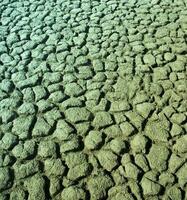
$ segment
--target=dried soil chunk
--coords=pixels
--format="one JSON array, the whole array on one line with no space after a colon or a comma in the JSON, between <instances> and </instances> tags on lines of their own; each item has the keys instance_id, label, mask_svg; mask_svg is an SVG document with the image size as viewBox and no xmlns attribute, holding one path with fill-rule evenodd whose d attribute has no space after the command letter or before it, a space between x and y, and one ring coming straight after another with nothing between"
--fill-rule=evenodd
<instances>
[{"instance_id":1,"label":"dried soil chunk","mask_svg":"<svg viewBox=\"0 0 187 200\"><path fill-rule=\"evenodd\" d=\"M185 70L185 63L183 61L177 60L169 64L173 72L180 72Z\"/></svg>"},{"instance_id":2,"label":"dried soil chunk","mask_svg":"<svg viewBox=\"0 0 187 200\"><path fill-rule=\"evenodd\" d=\"M28 88L24 88L22 91L23 96L23 100L26 102L33 102L34 100L34 93L32 88L30 87L26 87Z\"/></svg>"},{"instance_id":3,"label":"dried soil chunk","mask_svg":"<svg viewBox=\"0 0 187 200\"><path fill-rule=\"evenodd\" d=\"M146 152L146 148L148 143L148 139L143 135L139 134L137 135L132 139L131 143L131 147L134 152L138 153L142 152L144 153Z\"/></svg>"},{"instance_id":4,"label":"dried soil chunk","mask_svg":"<svg viewBox=\"0 0 187 200\"><path fill-rule=\"evenodd\" d=\"M44 117L47 123L51 126L53 126L57 120L58 122L62 116L59 110L55 108L56 109L53 109L49 111L44 114Z\"/></svg>"},{"instance_id":5,"label":"dried soil chunk","mask_svg":"<svg viewBox=\"0 0 187 200\"><path fill-rule=\"evenodd\" d=\"M24 164L18 164L14 165L15 175L17 179L20 179L25 178L34 174L39 171L39 165L38 161L34 160L32 160Z\"/></svg>"},{"instance_id":6,"label":"dried soil chunk","mask_svg":"<svg viewBox=\"0 0 187 200\"><path fill-rule=\"evenodd\" d=\"M144 172L147 172L149 169L148 161L147 160L143 154L137 154L135 157L135 161L136 165L140 167Z\"/></svg>"},{"instance_id":7,"label":"dried soil chunk","mask_svg":"<svg viewBox=\"0 0 187 200\"><path fill-rule=\"evenodd\" d=\"M75 97L72 97L64 101L60 104L60 107L63 109L67 109L71 107L82 107L83 105L83 104L82 100Z\"/></svg>"},{"instance_id":8,"label":"dried soil chunk","mask_svg":"<svg viewBox=\"0 0 187 200\"><path fill-rule=\"evenodd\" d=\"M127 151L128 149L127 143L120 138L117 138L113 139L110 143L110 147L114 153L119 154L124 151Z\"/></svg>"},{"instance_id":9,"label":"dried soil chunk","mask_svg":"<svg viewBox=\"0 0 187 200\"><path fill-rule=\"evenodd\" d=\"M181 113L174 113L171 118L172 121L180 125L181 124L184 122L185 122L186 118L185 114Z\"/></svg>"},{"instance_id":10,"label":"dried soil chunk","mask_svg":"<svg viewBox=\"0 0 187 200\"><path fill-rule=\"evenodd\" d=\"M53 73L50 72L46 72L43 77L43 81L45 86L49 86L51 84L57 83L61 81L62 79L62 77L61 73L57 72L53 72Z\"/></svg>"},{"instance_id":11,"label":"dried soil chunk","mask_svg":"<svg viewBox=\"0 0 187 200\"><path fill-rule=\"evenodd\" d=\"M38 102L38 101L47 97L47 90L45 89L46 88L41 86L37 86L33 88L33 89L35 96L35 101Z\"/></svg>"},{"instance_id":12,"label":"dried soil chunk","mask_svg":"<svg viewBox=\"0 0 187 200\"><path fill-rule=\"evenodd\" d=\"M91 199L105 199L105 198L107 194L107 190L111 187L113 186L113 184L112 179L108 176L100 175L96 175L98 176L95 176L89 179L87 185L88 185L88 189L91 195Z\"/></svg>"},{"instance_id":13,"label":"dried soil chunk","mask_svg":"<svg viewBox=\"0 0 187 200\"><path fill-rule=\"evenodd\" d=\"M151 66L156 64L156 60L154 56L151 54L146 54L143 59L145 64L147 64Z\"/></svg>"},{"instance_id":14,"label":"dried soil chunk","mask_svg":"<svg viewBox=\"0 0 187 200\"><path fill-rule=\"evenodd\" d=\"M155 83L156 82L160 80L164 80L168 79L168 72L167 68L155 68L154 71L153 79Z\"/></svg>"},{"instance_id":15,"label":"dried soil chunk","mask_svg":"<svg viewBox=\"0 0 187 200\"><path fill-rule=\"evenodd\" d=\"M85 95L87 100L96 100L94 101L98 102L101 95L100 91L98 90L90 90L92 91L87 91Z\"/></svg>"},{"instance_id":16,"label":"dried soil chunk","mask_svg":"<svg viewBox=\"0 0 187 200\"><path fill-rule=\"evenodd\" d=\"M161 190L161 186L157 183L147 178L143 177L142 182L141 180L141 185L143 189L143 194L146 195L157 195Z\"/></svg>"},{"instance_id":17,"label":"dried soil chunk","mask_svg":"<svg viewBox=\"0 0 187 200\"><path fill-rule=\"evenodd\" d=\"M163 172L159 177L159 183L165 187L169 184L173 184L175 180L175 177L171 174L167 172Z\"/></svg>"},{"instance_id":18,"label":"dried soil chunk","mask_svg":"<svg viewBox=\"0 0 187 200\"><path fill-rule=\"evenodd\" d=\"M0 101L1 101L7 97L8 95L4 92L1 90L0 91ZM4 105L3 107L0 107L2 109L3 109Z\"/></svg>"},{"instance_id":19,"label":"dried soil chunk","mask_svg":"<svg viewBox=\"0 0 187 200\"><path fill-rule=\"evenodd\" d=\"M180 154L181 153L186 153L187 151L187 135L183 135L185 136L181 136L178 140L177 138L175 145L174 143L173 149Z\"/></svg>"},{"instance_id":20,"label":"dried soil chunk","mask_svg":"<svg viewBox=\"0 0 187 200\"><path fill-rule=\"evenodd\" d=\"M90 131L88 135L86 136L85 140L85 144L86 148L91 150L93 149L97 149L100 144L101 144L103 140L103 136L102 132L96 131Z\"/></svg>"},{"instance_id":21,"label":"dried soil chunk","mask_svg":"<svg viewBox=\"0 0 187 200\"><path fill-rule=\"evenodd\" d=\"M60 177L52 177L51 176L50 181L49 191L52 197L53 197L61 191L61 182L59 178Z\"/></svg>"},{"instance_id":22,"label":"dried soil chunk","mask_svg":"<svg viewBox=\"0 0 187 200\"><path fill-rule=\"evenodd\" d=\"M13 148L12 152L15 157L18 158L25 159L29 157L34 155L35 151L36 144L35 142L31 140L32 141L28 140L30 141L26 141L23 143L21 142Z\"/></svg>"},{"instance_id":23,"label":"dried soil chunk","mask_svg":"<svg viewBox=\"0 0 187 200\"><path fill-rule=\"evenodd\" d=\"M109 189L108 194L111 200L120 200L118 199L123 200L134 200L134 197L133 199L132 195L129 194L128 191L127 187L123 184L124 185L118 185L113 187Z\"/></svg>"},{"instance_id":24,"label":"dried soil chunk","mask_svg":"<svg viewBox=\"0 0 187 200\"><path fill-rule=\"evenodd\" d=\"M91 68L88 66L83 66L79 67L79 74L76 76L80 79L84 79L85 80L90 78L94 76L93 75Z\"/></svg>"},{"instance_id":25,"label":"dried soil chunk","mask_svg":"<svg viewBox=\"0 0 187 200\"><path fill-rule=\"evenodd\" d=\"M125 101L116 101L111 103L111 106L110 111L113 112L128 111L130 109L130 105L127 101L123 100Z\"/></svg>"},{"instance_id":26,"label":"dried soil chunk","mask_svg":"<svg viewBox=\"0 0 187 200\"><path fill-rule=\"evenodd\" d=\"M35 107L32 103L26 102L22 104L18 109L18 114L25 114L26 115L35 114L36 110Z\"/></svg>"},{"instance_id":27,"label":"dried soil chunk","mask_svg":"<svg viewBox=\"0 0 187 200\"><path fill-rule=\"evenodd\" d=\"M56 157L56 144L52 141L41 141L38 148L38 155L40 155L40 156L45 158L48 157Z\"/></svg>"},{"instance_id":28,"label":"dried soil chunk","mask_svg":"<svg viewBox=\"0 0 187 200\"><path fill-rule=\"evenodd\" d=\"M37 121L32 132L32 136L38 137L45 136L49 135L49 134L51 127L45 120L44 118L40 117L39 118L38 116Z\"/></svg>"},{"instance_id":29,"label":"dried soil chunk","mask_svg":"<svg viewBox=\"0 0 187 200\"><path fill-rule=\"evenodd\" d=\"M155 140L166 142L168 141L169 135L168 131L163 127L165 125L160 121L161 122L154 121L152 122L148 122L147 127L146 125L145 131L146 135L151 139L157 141Z\"/></svg>"},{"instance_id":30,"label":"dried soil chunk","mask_svg":"<svg viewBox=\"0 0 187 200\"><path fill-rule=\"evenodd\" d=\"M20 89L24 89L24 88L36 86L39 79L39 76L37 75L33 75L35 76L30 77L25 80L20 81L17 83L17 87Z\"/></svg>"},{"instance_id":31,"label":"dried soil chunk","mask_svg":"<svg viewBox=\"0 0 187 200\"><path fill-rule=\"evenodd\" d=\"M26 193L23 189L19 188L17 188L13 190L10 195L10 200L25 200L26 198ZM0 198L1 200L1 196Z\"/></svg>"},{"instance_id":32,"label":"dried soil chunk","mask_svg":"<svg viewBox=\"0 0 187 200\"><path fill-rule=\"evenodd\" d=\"M81 178L82 177L87 176L90 172L91 167L90 164L86 163L82 163L82 164L77 165L69 169L67 176L68 179L72 180L76 180Z\"/></svg>"},{"instance_id":33,"label":"dried soil chunk","mask_svg":"<svg viewBox=\"0 0 187 200\"><path fill-rule=\"evenodd\" d=\"M14 159L13 156L6 151L1 152L3 151L1 151L0 158L0 167L3 167L11 165L14 163Z\"/></svg>"},{"instance_id":34,"label":"dried soil chunk","mask_svg":"<svg viewBox=\"0 0 187 200\"><path fill-rule=\"evenodd\" d=\"M177 200L181 200L182 198L182 193L180 189L176 186L172 186L172 187L168 189L167 193L170 199L175 200L176 199Z\"/></svg>"},{"instance_id":35,"label":"dried soil chunk","mask_svg":"<svg viewBox=\"0 0 187 200\"><path fill-rule=\"evenodd\" d=\"M133 100L133 103L134 105L146 102L149 100L149 96L144 92L146 91L142 91L141 89L141 91L137 93Z\"/></svg>"},{"instance_id":36,"label":"dried soil chunk","mask_svg":"<svg viewBox=\"0 0 187 200\"><path fill-rule=\"evenodd\" d=\"M73 168L75 166L80 164L85 163L87 162L87 158L86 154L85 154L81 152L71 152L67 154L65 159L66 163L69 168Z\"/></svg>"},{"instance_id":37,"label":"dried soil chunk","mask_svg":"<svg viewBox=\"0 0 187 200\"><path fill-rule=\"evenodd\" d=\"M144 176L145 177L153 181L157 181L159 174L159 172L155 170L152 170L151 168L151 170L145 173Z\"/></svg>"},{"instance_id":38,"label":"dried soil chunk","mask_svg":"<svg viewBox=\"0 0 187 200\"><path fill-rule=\"evenodd\" d=\"M24 117L20 117L14 120L13 125L12 132L19 136L19 138L23 139L27 138L30 132L30 129L33 122L34 117L32 116L26 116L28 117L22 116Z\"/></svg>"},{"instance_id":39,"label":"dried soil chunk","mask_svg":"<svg viewBox=\"0 0 187 200\"><path fill-rule=\"evenodd\" d=\"M18 139L17 136L16 136L11 133L7 133L9 132L5 133L3 137L1 138L0 143L0 147L3 149L7 149L7 150L12 148L18 143Z\"/></svg>"},{"instance_id":40,"label":"dried soil chunk","mask_svg":"<svg viewBox=\"0 0 187 200\"><path fill-rule=\"evenodd\" d=\"M0 191L7 189L12 185L12 181L11 177L10 170L9 168L0 168Z\"/></svg>"},{"instance_id":41,"label":"dried soil chunk","mask_svg":"<svg viewBox=\"0 0 187 200\"><path fill-rule=\"evenodd\" d=\"M97 156L100 163L102 167L108 171L112 171L118 164L117 157L112 151L106 150L101 150L99 151Z\"/></svg>"},{"instance_id":42,"label":"dried soil chunk","mask_svg":"<svg viewBox=\"0 0 187 200\"><path fill-rule=\"evenodd\" d=\"M16 108L20 105L21 101L20 103L20 97L17 97L15 94L15 97L11 97L2 99L0 103L0 110L3 111L1 110L6 110L10 109L11 110Z\"/></svg>"},{"instance_id":43,"label":"dried soil chunk","mask_svg":"<svg viewBox=\"0 0 187 200\"><path fill-rule=\"evenodd\" d=\"M152 111L154 110L154 105L150 103L140 103L142 104L138 104L136 107L137 111L142 117L147 118L151 112Z\"/></svg>"},{"instance_id":44,"label":"dried soil chunk","mask_svg":"<svg viewBox=\"0 0 187 200\"><path fill-rule=\"evenodd\" d=\"M63 102L64 99L65 101L66 96L63 92L59 91L54 91L56 92L51 93L48 99L52 102L54 103L58 103Z\"/></svg>"},{"instance_id":45,"label":"dried soil chunk","mask_svg":"<svg viewBox=\"0 0 187 200\"><path fill-rule=\"evenodd\" d=\"M84 190L78 187L74 186L69 186L71 187L66 188L62 191L61 196L62 200L85 200L86 198L86 194Z\"/></svg>"},{"instance_id":46,"label":"dried soil chunk","mask_svg":"<svg viewBox=\"0 0 187 200\"><path fill-rule=\"evenodd\" d=\"M69 121L73 122L74 123L80 122L83 121L88 121L90 117L90 113L86 108L74 107L75 108L70 108L65 111L65 115Z\"/></svg>"},{"instance_id":47,"label":"dried soil chunk","mask_svg":"<svg viewBox=\"0 0 187 200\"><path fill-rule=\"evenodd\" d=\"M163 108L163 112L167 117L171 117L172 114L175 113L175 109L171 106L167 106Z\"/></svg>"},{"instance_id":48,"label":"dried soil chunk","mask_svg":"<svg viewBox=\"0 0 187 200\"><path fill-rule=\"evenodd\" d=\"M120 127L122 131L122 134L127 137L132 135L135 130L133 126L128 122L124 122L120 124Z\"/></svg>"},{"instance_id":49,"label":"dried soil chunk","mask_svg":"<svg viewBox=\"0 0 187 200\"><path fill-rule=\"evenodd\" d=\"M70 134L72 133L74 129L64 120L58 120L56 127L56 129L53 134L53 137L55 137L59 139L59 141L67 140L71 138L72 135Z\"/></svg>"},{"instance_id":50,"label":"dried soil chunk","mask_svg":"<svg viewBox=\"0 0 187 200\"><path fill-rule=\"evenodd\" d=\"M166 37L168 34L168 30L165 28L158 28L155 34L155 37L160 39L161 38Z\"/></svg>"},{"instance_id":51,"label":"dried soil chunk","mask_svg":"<svg viewBox=\"0 0 187 200\"><path fill-rule=\"evenodd\" d=\"M182 127L177 124L173 123L172 126L171 132L170 132L173 137L179 135L180 135L184 132L183 131Z\"/></svg>"},{"instance_id":52,"label":"dried soil chunk","mask_svg":"<svg viewBox=\"0 0 187 200\"><path fill-rule=\"evenodd\" d=\"M45 160L44 165L45 173L49 176L61 176L63 175L65 171L65 167L62 162L61 159L54 159L53 158Z\"/></svg>"},{"instance_id":53,"label":"dried soil chunk","mask_svg":"<svg viewBox=\"0 0 187 200\"><path fill-rule=\"evenodd\" d=\"M113 125L108 127L104 130L104 132L108 137L113 138L122 136L122 132L119 126L117 125Z\"/></svg>"},{"instance_id":54,"label":"dried soil chunk","mask_svg":"<svg viewBox=\"0 0 187 200\"><path fill-rule=\"evenodd\" d=\"M54 107L54 106L55 105L50 102L46 100L43 99L37 102L38 109L38 112L43 113L50 110Z\"/></svg>"},{"instance_id":55,"label":"dried soil chunk","mask_svg":"<svg viewBox=\"0 0 187 200\"><path fill-rule=\"evenodd\" d=\"M76 131L77 129L77 134L83 136L84 136L89 132L90 128L90 122L81 122L83 123L79 123L75 125Z\"/></svg>"},{"instance_id":56,"label":"dried soil chunk","mask_svg":"<svg viewBox=\"0 0 187 200\"><path fill-rule=\"evenodd\" d=\"M137 166L129 162L130 163L126 163L125 165L125 169L126 175L129 179L130 178L137 180L141 172L140 168L139 170Z\"/></svg>"},{"instance_id":57,"label":"dried soil chunk","mask_svg":"<svg viewBox=\"0 0 187 200\"><path fill-rule=\"evenodd\" d=\"M141 198L141 191L140 186L137 182L133 181L130 181L129 184L130 188L132 192L131 193L135 195L135 199L136 199L140 200Z\"/></svg>"},{"instance_id":58,"label":"dried soil chunk","mask_svg":"<svg viewBox=\"0 0 187 200\"><path fill-rule=\"evenodd\" d=\"M5 64L5 65L12 62L13 61L13 57L7 54L8 53L3 53L0 57L0 59L1 63Z\"/></svg>"},{"instance_id":59,"label":"dried soil chunk","mask_svg":"<svg viewBox=\"0 0 187 200\"><path fill-rule=\"evenodd\" d=\"M167 169L167 161L169 154L170 154L168 149L167 148L167 147L159 145L153 144L147 157L150 165L152 169L157 169L158 171L162 171L166 169Z\"/></svg>"},{"instance_id":60,"label":"dried soil chunk","mask_svg":"<svg viewBox=\"0 0 187 200\"><path fill-rule=\"evenodd\" d=\"M3 79L0 85L0 88L1 90L6 92L9 93L13 90L14 86L13 82L11 80L7 79Z\"/></svg>"},{"instance_id":61,"label":"dried soil chunk","mask_svg":"<svg viewBox=\"0 0 187 200\"><path fill-rule=\"evenodd\" d=\"M111 125L113 122L111 115L107 112L101 111L102 112L97 112L95 115L95 117L93 121L93 125L96 127L101 128Z\"/></svg>"},{"instance_id":62,"label":"dried soil chunk","mask_svg":"<svg viewBox=\"0 0 187 200\"><path fill-rule=\"evenodd\" d=\"M36 175L32 177L25 182L25 185L29 192L29 196L28 199L31 200L39 199L42 200L46 200L45 189L45 180L42 176L38 175Z\"/></svg>"},{"instance_id":63,"label":"dried soil chunk","mask_svg":"<svg viewBox=\"0 0 187 200\"><path fill-rule=\"evenodd\" d=\"M179 183L180 186L183 187L186 185L187 181L187 163L186 163L177 171L177 175Z\"/></svg>"},{"instance_id":64,"label":"dried soil chunk","mask_svg":"<svg viewBox=\"0 0 187 200\"><path fill-rule=\"evenodd\" d=\"M62 142L61 146L60 147L60 152L63 153L70 151L72 151L77 150L80 146L80 141L78 137L71 137L73 138L67 141Z\"/></svg>"},{"instance_id":65,"label":"dried soil chunk","mask_svg":"<svg viewBox=\"0 0 187 200\"><path fill-rule=\"evenodd\" d=\"M126 153L122 156L121 160L121 164L124 166L128 163L132 162L131 161L131 158L129 154L127 153Z\"/></svg>"},{"instance_id":66,"label":"dried soil chunk","mask_svg":"<svg viewBox=\"0 0 187 200\"><path fill-rule=\"evenodd\" d=\"M70 83L66 84L65 89L65 94L69 95L70 96L75 96L76 97L81 95L81 93L82 95L84 91L81 87L81 86L76 83L72 82L74 83Z\"/></svg>"},{"instance_id":67,"label":"dried soil chunk","mask_svg":"<svg viewBox=\"0 0 187 200\"><path fill-rule=\"evenodd\" d=\"M141 127L144 120L144 118L135 112L131 111L128 112L124 114L129 118L129 119L132 124L137 128L140 128Z\"/></svg>"},{"instance_id":68,"label":"dried soil chunk","mask_svg":"<svg viewBox=\"0 0 187 200\"><path fill-rule=\"evenodd\" d=\"M104 70L104 66L101 60L100 59L96 59L94 60L93 61L93 65L94 71L99 72Z\"/></svg>"},{"instance_id":69,"label":"dried soil chunk","mask_svg":"<svg viewBox=\"0 0 187 200\"><path fill-rule=\"evenodd\" d=\"M15 43L19 42L19 38L17 34L14 32L15 33L10 33L7 37L6 41L8 46L10 46L14 44Z\"/></svg>"},{"instance_id":70,"label":"dried soil chunk","mask_svg":"<svg viewBox=\"0 0 187 200\"><path fill-rule=\"evenodd\" d=\"M169 168L170 172L175 173L178 168L184 163L185 159L180 157L173 153L170 158L169 161Z\"/></svg>"}]
</instances>

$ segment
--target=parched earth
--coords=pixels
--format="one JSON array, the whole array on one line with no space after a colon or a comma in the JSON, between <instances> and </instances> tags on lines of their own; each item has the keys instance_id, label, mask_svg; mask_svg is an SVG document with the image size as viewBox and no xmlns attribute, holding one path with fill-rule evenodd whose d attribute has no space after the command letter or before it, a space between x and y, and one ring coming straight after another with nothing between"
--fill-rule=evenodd
<instances>
[{"instance_id":1,"label":"parched earth","mask_svg":"<svg viewBox=\"0 0 187 200\"><path fill-rule=\"evenodd\" d=\"M187 199L187 81L186 75L187 63L187 0L181 0L9 0L1 0L0 5L0 200L144 200L182 200Z\"/></svg>"}]
</instances>

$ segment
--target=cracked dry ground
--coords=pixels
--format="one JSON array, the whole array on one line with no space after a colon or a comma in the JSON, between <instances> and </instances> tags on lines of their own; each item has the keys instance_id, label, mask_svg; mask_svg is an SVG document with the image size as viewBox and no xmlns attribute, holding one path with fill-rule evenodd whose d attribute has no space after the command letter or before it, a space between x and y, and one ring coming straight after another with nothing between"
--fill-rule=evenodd
<instances>
[{"instance_id":1,"label":"cracked dry ground","mask_svg":"<svg viewBox=\"0 0 187 200\"><path fill-rule=\"evenodd\" d=\"M99 0L1 0L0 5L0 155L0 200L90 200L178 200L187 199L187 106L186 77L187 55L187 0Z\"/></svg>"}]
</instances>

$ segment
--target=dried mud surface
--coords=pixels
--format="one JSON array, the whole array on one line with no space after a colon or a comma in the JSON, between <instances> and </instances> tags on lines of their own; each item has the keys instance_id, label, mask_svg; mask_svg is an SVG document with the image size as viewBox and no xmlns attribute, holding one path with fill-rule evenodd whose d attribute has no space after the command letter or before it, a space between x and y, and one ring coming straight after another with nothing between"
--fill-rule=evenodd
<instances>
[{"instance_id":1,"label":"dried mud surface","mask_svg":"<svg viewBox=\"0 0 187 200\"><path fill-rule=\"evenodd\" d=\"M99 200L178 200L187 199L187 90L187 81L186 77L187 59L187 0L179 0L59 0L0 0L0 200Z\"/></svg>"}]
</instances>

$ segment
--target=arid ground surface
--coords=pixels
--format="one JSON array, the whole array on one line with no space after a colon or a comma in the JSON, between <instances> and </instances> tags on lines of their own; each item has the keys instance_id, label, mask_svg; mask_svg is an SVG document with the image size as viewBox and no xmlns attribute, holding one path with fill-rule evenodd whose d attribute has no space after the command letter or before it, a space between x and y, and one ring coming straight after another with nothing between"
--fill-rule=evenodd
<instances>
[{"instance_id":1,"label":"arid ground surface","mask_svg":"<svg viewBox=\"0 0 187 200\"><path fill-rule=\"evenodd\" d=\"M187 81L186 77L187 59L187 0L0 0L0 200L126 200L182 200L187 198Z\"/></svg>"}]
</instances>

